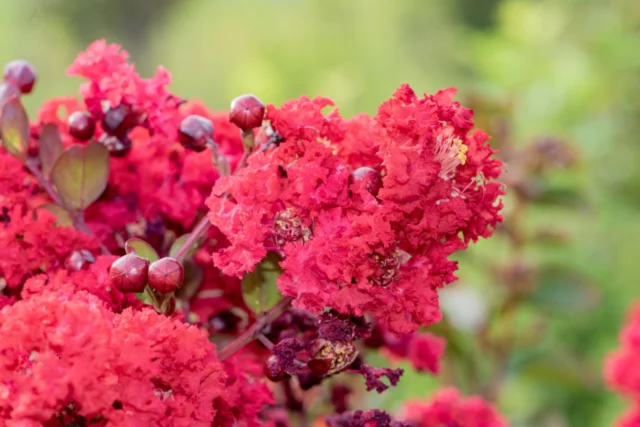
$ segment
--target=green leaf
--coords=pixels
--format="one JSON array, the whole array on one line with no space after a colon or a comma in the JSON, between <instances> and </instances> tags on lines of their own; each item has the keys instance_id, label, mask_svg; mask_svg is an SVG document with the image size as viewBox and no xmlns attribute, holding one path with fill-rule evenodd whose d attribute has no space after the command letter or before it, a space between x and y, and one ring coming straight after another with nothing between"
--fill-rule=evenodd
<instances>
[{"instance_id":1,"label":"green leaf","mask_svg":"<svg viewBox=\"0 0 640 427\"><path fill-rule=\"evenodd\" d=\"M247 306L257 314L267 311L271 308L281 299L281 295L276 285L276 278L280 275L281 271L278 264L279 258L274 254L270 253L252 272L245 274L242 283L242 287L243 297Z\"/></svg>"},{"instance_id":2,"label":"green leaf","mask_svg":"<svg viewBox=\"0 0 640 427\"><path fill-rule=\"evenodd\" d=\"M48 123L43 125L40 135L38 145L39 143L39 155L43 173L46 178L49 178L53 167L63 150L63 145L56 125L52 123Z\"/></svg>"},{"instance_id":3,"label":"green leaf","mask_svg":"<svg viewBox=\"0 0 640 427\"><path fill-rule=\"evenodd\" d=\"M36 209L43 209L48 211L56 217L56 221L55 225L63 227L73 226L73 221L68 211L64 208L60 206L53 203L47 203L40 206Z\"/></svg>"},{"instance_id":4,"label":"green leaf","mask_svg":"<svg viewBox=\"0 0 640 427\"><path fill-rule=\"evenodd\" d=\"M151 264L159 259L159 255L152 246L143 240L139 238L132 238L127 240L125 244L125 250L127 254L133 252L140 257L148 259Z\"/></svg>"},{"instance_id":5,"label":"green leaf","mask_svg":"<svg viewBox=\"0 0 640 427\"><path fill-rule=\"evenodd\" d=\"M5 104L0 119L0 135L4 146L7 151L14 156L20 158L25 158L28 146L30 135L29 121L25 110L19 98L15 98Z\"/></svg>"},{"instance_id":6,"label":"green leaf","mask_svg":"<svg viewBox=\"0 0 640 427\"><path fill-rule=\"evenodd\" d=\"M172 245L169 252L169 256L171 257L175 257L175 255L184 244L190 236L190 232L177 238ZM194 254L196 250L198 245L194 245L193 248L188 251L185 257L189 257L193 255Z\"/></svg>"},{"instance_id":7,"label":"green leaf","mask_svg":"<svg viewBox=\"0 0 640 427\"><path fill-rule=\"evenodd\" d=\"M98 199L105 189L107 184L109 172L109 151L101 144L93 141L86 145L75 145L64 151L60 156L53 167L51 174L51 180L56 187L64 205L70 210L82 210Z\"/></svg>"},{"instance_id":8,"label":"green leaf","mask_svg":"<svg viewBox=\"0 0 640 427\"><path fill-rule=\"evenodd\" d=\"M204 276L204 272L202 268L192 260L187 260L182 262L184 269L184 280L183 285L176 293L176 297L183 300L190 300L196 294L199 289Z\"/></svg>"}]
</instances>

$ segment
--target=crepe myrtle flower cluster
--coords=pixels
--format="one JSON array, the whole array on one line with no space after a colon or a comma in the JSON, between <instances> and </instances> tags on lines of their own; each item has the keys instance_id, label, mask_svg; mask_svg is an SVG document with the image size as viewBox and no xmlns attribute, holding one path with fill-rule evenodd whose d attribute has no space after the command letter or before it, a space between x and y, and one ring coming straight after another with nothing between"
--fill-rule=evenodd
<instances>
[{"instance_id":1,"label":"crepe myrtle flower cluster","mask_svg":"<svg viewBox=\"0 0 640 427\"><path fill-rule=\"evenodd\" d=\"M491 406L477 397L467 401L455 390L445 390L392 416L380 410L359 411L353 399L359 386L380 393L399 383L404 368L370 366L367 355L378 350L392 366L402 362L416 371L438 374L446 340L418 329L439 321L438 289L455 280L456 262L449 257L480 237L489 237L500 220L502 186L496 180L502 169L482 130L473 131L472 112L453 100L454 88L421 97L405 84L374 114L343 118L330 99L301 97L276 108L249 94L236 97L227 112L213 113L197 101L188 101L169 92L170 74L161 66L152 78L141 78L120 46L100 40L90 45L67 69L69 75L85 78L79 96L48 99L30 121L20 99L36 88L37 72L26 60L7 63L0 93L0 248L0 425L286 426L309 417L326 426L506 426ZM334 414L311 412L305 394L324 385ZM339 383L353 374L363 378L362 383Z\"/></svg>"}]
</instances>

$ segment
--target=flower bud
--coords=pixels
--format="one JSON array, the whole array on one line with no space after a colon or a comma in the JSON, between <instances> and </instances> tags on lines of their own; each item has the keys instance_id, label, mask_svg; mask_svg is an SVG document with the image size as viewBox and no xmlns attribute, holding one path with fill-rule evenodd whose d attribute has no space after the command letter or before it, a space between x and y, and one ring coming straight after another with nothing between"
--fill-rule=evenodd
<instances>
[{"instance_id":1,"label":"flower bud","mask_svg":"<svg viewBox=\"0 0 640 427\"><path fill-rule=\"evenodd\" d=\"M382 180L380 174L375 170L371 168L367 167L362 167L352 172L352 177L354 182L359 182L360 180L367 190L375 197L377 197L379 191L382 186Z\"/></svg>"},{"instance_id":2,"label":"flower bud","mask_svg":"<svg viewBox=\"0 0 640 427\"><path fill-rule=\"evenodd\" d=\"M176 259L169 257L164 257L152 263L149 268L149 275L148 282L150 287L161 295L166 295L174 292L182 286L184 277L184 268Z\"/></svg>"},{"instance_id":3,"label":"flower bud","mask_svg":"<svg viewBox=\"0 0 640 427\"><path fill-rule=\"evenodd\" d=\"M126 134L127 131L138 125L140 115L132 109L132 107L126 104L121 104L116 107L110 108L105 112L105 116L102 122L102 128L109 134L118 136Z\"/></svg>"},{"instance_id":4,"label":"flower bud","mask_svg":"<svg viewBox=\"0 0 640 427\"><path fill-rule=\"evenodd\" d=\"M69 116L68 121L69 133L75 138L82 141L86 141L90 140L93 136L95 132L95 121L88 113L77 111Z\"/></svg>"},{"instance_id":5,"label":"flower bud","mask_svg":"<svg viewBox=\"0 0 640 427\"><path fill-rule=\"evenodd\" d=\"M112 157L123 157L130 151L132 147L132 143L127 135L116 136L105 133L101 137L99 142L105 146L109 152Z\"/></svg>"},{"instance_id":6,"label":"flower bud","mask_svg":"<svg viewBox=\"0 0 640 427\"><path fill-rule=\"evenodd\" d=\"M271 355L265 362L263 366L263 371L265 375L270 381L275 382L280 382L285 380L289 378L290 376L283 368L279 362L278 358L274 355Z\"/></svg>"},{"instance_id":7,"label":"flower bud","mask_svg":"<svg viewBox=\"0 0 640 427\"><path fill-rule=\"evenodd\" d=\"M133 253L130 253L119 258L112 264L109 272L109 276L111 283L114 287L122 292L143 292L147 283L149 268L149 262L147 259L140 257Z\"/></svg>"},{"instance_id":8,"label":"flower bud","mask_svg":"<svg viewBox=\"0 0 640 427\"><path fill-rule=\"evenodd\" d=\"M243 131L247 131L261 126L265 112L265 106L258 98L253 95L243 95L232 100L230 110L229 121L236 125Z\"/></svg>"},{"instance_id":9,"label":"flower bud","mask_svg":"<svg viewBox=\"0 0 640 427\"><path fill-rule=\"evenodd\" d=\"M192 150L196 152L200 152L205 150L209 141L213 139L214 127L211 121L199 115L191 115L183 119L178 130L178 139L185 149Z\"/></svg>"},{"instance_id":10,"label":"flower bud","mask_svg":"<svg viewBox=\"0 0 640 427\"><path fill-rule=\"evenodd\" d=\"M91 264L96 262L95 258L91 252L87 250L77 250L72 252L65 262L65 266L67 270L72 271L78 271L82 269L86 265Z\"/></svg>"},{"instance_id":11,"label":"flower bud","mask_svg":"<svg viewBox=\"0 0 640 427\"><path fill-rule=\"evenodd\" d=\"M31 64L24 60L15 60L6 64L4 71L4 79L9 82L12 82L19 89L21 93L26 94L30 93L32 90L36 81L37 76L35 70Z\"/></svg>"}]
</instances>

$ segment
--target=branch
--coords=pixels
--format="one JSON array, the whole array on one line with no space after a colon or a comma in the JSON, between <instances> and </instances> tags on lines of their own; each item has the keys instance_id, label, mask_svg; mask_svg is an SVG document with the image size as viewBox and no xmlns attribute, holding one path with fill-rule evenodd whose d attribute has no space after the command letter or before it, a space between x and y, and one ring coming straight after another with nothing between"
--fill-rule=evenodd
<instances>
[{"instance_id":1,"label":"branch","mask_svg":"<svg viewBox=\"0 0 640 427\"><path fill-rule=\"evenodd\" d=\"M289 297L285 297L279 301L276 305L263 315L252 325L224 348L219 351L218 355L218 359L222 361L233 355L258 337L264 327L281 315L284 311L290 307L293 298Z\"/></svg>"},{"instance_id":2,"label":"branch","mask_svg":"<svg viewBox=\"0 0 640 427\"><path fill-rule=\"evenodd\" d=\"M60 198L49 182L45 178L35 162L31 159L27 159L24 163L26 167L34 176L42 187L47 193L53 202L57 205L62 206L62 203Z\"/></svg>"},{"instance_id":3,"label":"branch","mask_svg":"<svg viewBox=\"0 0 640 427\"><path fill-rule=\"evenodd\" d=\"M196 245L196 244L200 238L207 233L211 225L209 221L207 216L205 215L198 223L190 234L186 241L180 248L174 257L177 261L181 262L186 255L192 247Z\"/></svg>"}]
</instances>

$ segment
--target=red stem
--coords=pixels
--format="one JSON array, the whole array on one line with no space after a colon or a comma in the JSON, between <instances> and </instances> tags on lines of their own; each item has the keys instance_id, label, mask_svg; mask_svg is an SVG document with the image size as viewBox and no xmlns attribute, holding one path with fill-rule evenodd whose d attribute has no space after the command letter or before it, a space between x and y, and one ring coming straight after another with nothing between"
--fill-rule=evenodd
<instances>
[{"instance_id":1,"label":"red stem","mask_svg":"<svg viewBox=\"0 0 640 427\"><path fill-rule=\"evenodd\" d=\"M218 356L219 360L225 360L257 338L261 332L263 328L274 320L288 308L293 300L291 297L285 297L267 312L256 320L257 321L224 348L219 351Z\"/></svg>"},{"instance_id":2,"label":"red stem","mask_svg":"<svg viewBox=\"0 0 640 427\"><path fill-rule=\"evenodd\" d=\"M207 233L211 225L209 221L207 216L205 215L198 223L190 234L186 241L180 248L174 257L177 261L181 262L188 252L197 242L201 237Z\"/></svg>"},{"instance_id":3,"label":"red stem","mask_svg":"<svg viewBox=\"0 0 640 427\"><path fill-rule=\"evenodd\" d=\"M49 196L56 205L62 206L61 200L56 192L50 184L46 179L33 160L29 159L24 162L24 163L28 170L32 173L39 183L45 190Z\"/></svg>"}]
</instances>

